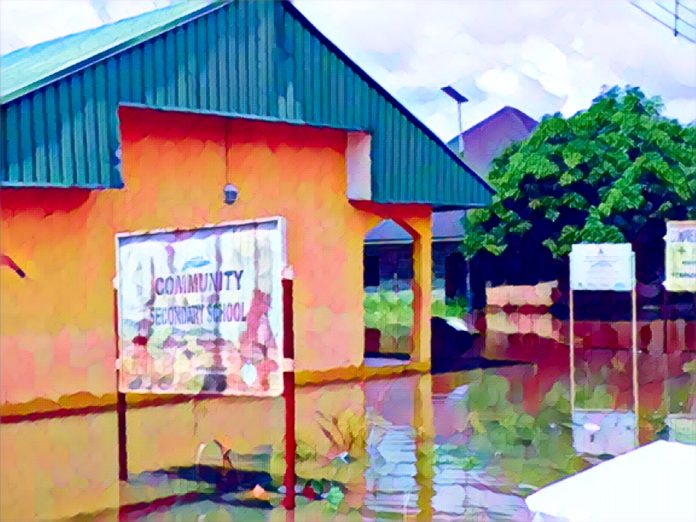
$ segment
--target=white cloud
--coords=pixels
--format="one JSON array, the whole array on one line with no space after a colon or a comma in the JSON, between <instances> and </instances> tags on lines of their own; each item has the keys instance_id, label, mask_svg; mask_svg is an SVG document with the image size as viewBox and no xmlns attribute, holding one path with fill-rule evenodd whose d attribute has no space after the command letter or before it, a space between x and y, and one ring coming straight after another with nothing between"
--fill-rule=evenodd
<instances>
[{"instance_id":1,"label":"white cloud","mask_svg":"<svg viewBox=\"0 0 696 522\"><path fill-rule=\"evenodd\" d=\"M106 12L108 13L112 20L117 20L138 15L144 12L170 4L170 1L165 2L154 0L149 1L137 0L129 0L107 1L102 0L102 3Z\"/></svg>"},{"instance_id":2,"label":"white cloud","mask_svg":"<svg viewBox=\"0 0 696 522\"><path fill-rule=\"evenodd\" d=\"M544 38L533 35L524 40L520 48L519 57L521 61L518 68L534 79L538 80L547 92L559 96L567 94L570 89L570 74L567 55L562 52L554 45Z\"/></svg>"},{"instance_id":3,"label":"white cloud","mask_svg":"<svg viewBox=\"0 0 696 522\"><path fill-rule=\"evenodd\" d=\"M682 98L670 100L665 103L665 115L685 122L696 122L696 99L692 98L688 99Z\"/></svg>"},{"instance_id":4,"label":"white cloud","mask_svg":"<svg viewBox=\"0 0 696 522\"><path fill-rule=\"evenodd\" d=\"M0 50L4 54L18 48L57 38L69 33L77 32L96 27L103 23L89 0L74 0L59 2L52 0L1 0L0 5L0 31L1 39Z\"/></svg>"},{"instance_id":5,"label":"white cloud","mask_svg":"<svg viewBox=\"0 0 696 522\"><path fill-rule=\"evenodd\" d=\"M679 39L624 0L568 0L552 2L545 0L431 0L423 3L386 1L372 2L345 0L297 0L296 5L314 23L442 137L448 139L456 133L456 107L445 97L441 103L421 100L412 94L427 89L437 92L442 85L452 83L472 100L464 109L465 126L471 125L505 105L515 106L537 118L558 111L570 115L588 106L604 85L638 85L649 95L662 95L666 101L696 99L696 46L683 39ZM385 47L401 54L402 70L385 73L380 54L371 50ZM691 114L687 101L665 104L681 115ZM402 28L397 38L391 39L395 27Z\"/></svg>"},{"instance_id":6,"label":"white cloud","mask_svg":"<svg viewBox=\"0 0 696 522\"><path fill-rule=\"evenodd\" d=\"M5 54L14 50L96 27L125 18L138 15L153 9L171 4L173 0L0 0L0 53Z\"/></svg>"},{"instance_id":7,"label":"white cloud","mask_svg":"<svg viewBox=\"0 0 696 522\"><path fill-rule=\"evenodd\" d=\"M485 92L503 97L510 97L515 94L519 86L518 74L510 68L502 69L501 68L490 69L482 73L477 79L476 84Z\"/></svg>"}]
</instances>

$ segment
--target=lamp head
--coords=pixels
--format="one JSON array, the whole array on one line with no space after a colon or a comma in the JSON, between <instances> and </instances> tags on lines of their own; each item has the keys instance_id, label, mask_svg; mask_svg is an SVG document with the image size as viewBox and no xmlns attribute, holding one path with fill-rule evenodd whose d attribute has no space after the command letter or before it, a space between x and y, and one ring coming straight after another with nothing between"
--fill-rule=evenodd
<instances>
[{"instance_id":1,"label":"lamp head","mask_svg":"<svg viewBox=\"0 0 696 522\"><path fill-rule=\"evenodd\" d=\"M224 196L224 200L225 204L230 205L234 204L238 197L238 190L236 186L230 183L229 183L224 186L223 190Z\"/></svg>"}]
</instances>

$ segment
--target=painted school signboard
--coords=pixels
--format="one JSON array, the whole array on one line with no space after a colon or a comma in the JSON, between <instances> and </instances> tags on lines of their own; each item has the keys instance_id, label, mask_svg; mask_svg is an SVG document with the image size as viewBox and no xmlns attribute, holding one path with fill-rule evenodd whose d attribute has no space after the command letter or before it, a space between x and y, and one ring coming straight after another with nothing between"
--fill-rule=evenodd
<instances>
[{"instance_id":1,"label":"painted school signboard","mask_svg":"<svg viewBox=\"0 0 696 522\"><path fill-rule=\"evenodd\" d=\"M281 273L285 265L285 226L282 217L258 221L234 223L185 231L161 231L117 236L117 263L118 317L120 360L120 391L128 393L181 394L209 393L231 395L277 396L283 392L282 372L283 322Z\"/></svg>"},{"instance_id":2,"label":"painted school signboard","mask_svg":"<svg viewBox=\"0 0 696 522\"><path fill-rule=\"evenodd\" d=\"M570 256L570 285L572 290L612 291L631 291L635 285L634 254L630 244L573 244Z\"/></svg>"},{"instance_id":3,"label":"painted school signboard","mask_svg":"<svg viewBox=\"0 0 696 522\"><path fill-rule=\"evenodd\" d=\"M685 221L681 222L667 222L665 265L665 281L664 285L667 290L673 292L696 292L696 221Z\"/></svg>"}]
</instances>

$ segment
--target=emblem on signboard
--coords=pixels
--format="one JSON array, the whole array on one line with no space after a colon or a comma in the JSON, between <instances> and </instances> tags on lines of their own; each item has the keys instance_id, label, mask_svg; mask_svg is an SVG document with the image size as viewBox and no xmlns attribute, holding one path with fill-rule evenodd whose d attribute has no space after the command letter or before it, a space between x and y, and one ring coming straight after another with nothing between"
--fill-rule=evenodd
<instances>
[{"instance_id":1,"label":"emblem on signboard","mask_svg":"<svg viewBox=\"0 0 696 522\"><path fill-rule=\"evenodd\" d=\"M634 255L630 244L577 244L572 247L570 258L570 278L571 288L577 290L600 290L629 291L634 287Z\"/></svg>"},{"instance_id":2,"label":"emblem on signboard","mask_svg":"<svg viewBox=\"0 0 696 522\"><path fill-rule=\"evenodd\" d=\"M189 259L185 262L182 268L183 272L193 268L200 268L209 265L211 262L203 257L198 256Z\"/></svg>"}]
</instances>

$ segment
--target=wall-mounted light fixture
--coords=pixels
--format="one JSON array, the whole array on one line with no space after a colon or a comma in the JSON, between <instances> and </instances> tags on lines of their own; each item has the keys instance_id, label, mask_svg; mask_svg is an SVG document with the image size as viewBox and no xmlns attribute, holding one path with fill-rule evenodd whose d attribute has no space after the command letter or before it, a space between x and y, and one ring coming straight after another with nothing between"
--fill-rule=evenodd
<instances>
[{"instance_id":1,"label":"wall-mounted light fixture","mask_svg":"<svg viewBox=\"0 0 696 522\"><path fill-rule=\"evenodd\" d=\"M239 192L237 187L230 182L229 167L230 160L229 159L229 144L228 140L229 130L228 120L225 120L224 132L225 160L225 179L226 183L223 188L224 202L227 205L232 205L237 201Z\"/></svg>"},{"instance_id":2,"label":"wall-mounted light fixture","mask_svg":"<svg viewBox=\"0 0 696 522\"><path fill-rule=\"evenodd\" d=\"M236 202L238 195L238 190L236 186L230 183L228 183L223 187L224 199L225 204L230 205L234 204Z\"/></svg>"}]
</instances>

